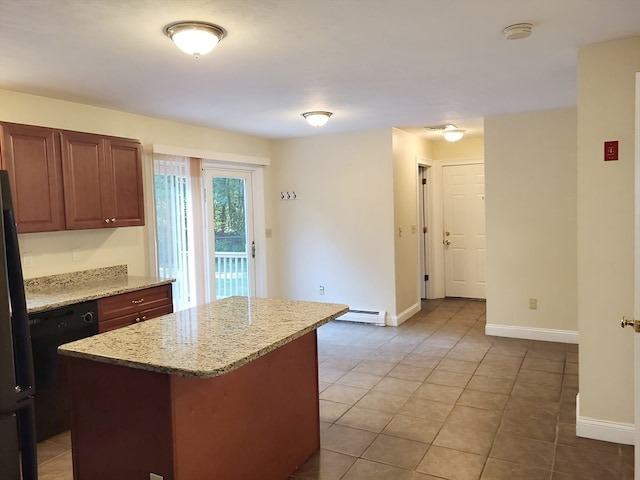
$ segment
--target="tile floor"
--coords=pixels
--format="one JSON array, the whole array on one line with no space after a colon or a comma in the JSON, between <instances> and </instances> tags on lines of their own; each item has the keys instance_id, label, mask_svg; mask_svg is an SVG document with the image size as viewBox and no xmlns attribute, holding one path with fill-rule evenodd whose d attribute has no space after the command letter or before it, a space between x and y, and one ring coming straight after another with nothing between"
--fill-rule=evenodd
<instances>
[{"instance_id":1,"label":"tile floor","mask_svg":"<svg viewBox=\"0 0 640 480\"><path fill-rule=\"evenodd\" d=\"M633 447L575 437L575 396L577 392L578 364L577 346L484 336L485 302L448 299L423 302L422 311L398 328L387 328L333 321L318 330L321 425L321 449L292 476L290 480L433 480L438 479L461 480L633 480ZM69 434L62 434L39 444L40 480L72 480Z\"/></svg>"}]
</instances>

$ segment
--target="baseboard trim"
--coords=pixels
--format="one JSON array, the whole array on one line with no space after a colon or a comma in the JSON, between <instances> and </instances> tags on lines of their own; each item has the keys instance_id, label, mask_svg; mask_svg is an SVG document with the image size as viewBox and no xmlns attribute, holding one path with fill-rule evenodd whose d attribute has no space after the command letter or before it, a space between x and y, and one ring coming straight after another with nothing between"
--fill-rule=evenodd
<instances>
[{"instance_id":1,"label":"baseboard trim","mask_svg":"<svg viewBox=\"0 0 640 480\"><path fill-rule=\"evenodd\" d=\"M580 415L580 399L579 394L576 397L576 435L580 437L629 445L634 445L635 441L635 427L633 424L607 421L585 417Z\"/></svg>"},{"instance_id":2,"label":"baseboard trim","mask_svg":"<svg viewBox=\"0 0 640 480\"><path fill-rule=\"evenodd\" d=\"M578 331L573 331L527 327L521 327L508 325L488 324L485 327L485 334L493 336L545 341L565 343L578 344L579 342Z\"/></svg>"},{"instance_id":3,"label":"baseboard trim","mask_svg":"<svg viewBox=\"0 0 640 480\"><path fill-rule=\"evenodd\" d=\"M399 326L411 317L417 313L421 310L421 302L419 299L418 302L413 305L399 314L397 315L389 315L387 318L387 325L392 326Z\"/></svg>"}]
</instances>

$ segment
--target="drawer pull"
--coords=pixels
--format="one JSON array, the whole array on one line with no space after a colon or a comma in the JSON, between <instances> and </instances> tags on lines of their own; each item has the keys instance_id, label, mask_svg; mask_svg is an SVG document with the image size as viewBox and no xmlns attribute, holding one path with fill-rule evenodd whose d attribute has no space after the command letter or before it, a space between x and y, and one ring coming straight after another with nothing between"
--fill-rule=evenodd
<instances>
[{"instance_id":1,"label":"drawer pull","mask_svg":"<svg viewBox=\"0 0 640 480\"><path fill-rule=\"evenodd\" d=\"M148 319L147 318L146 316L142 316L142 320L144 321Z\"/></svg>"},{"instance_id":2,"label":"drawer pull","mask_svg":"<svg viewBox=\"0 0 640 480\"><path fill-rule=\"evenodd\" d=\"M138 300L131 300L132 304L139 304L143 302L145 300L142 298Z\"/></svg>"},{"instance_id":3,"label":"drawer pull","mask_svg":"<svg viewBox=\"0 0 640 480\"><path fill-rule=\"evenodd\" d=\"M138 323L142 320L140 319L139 317L135 319L135 322Z\"/></svg>"}]
</instances>

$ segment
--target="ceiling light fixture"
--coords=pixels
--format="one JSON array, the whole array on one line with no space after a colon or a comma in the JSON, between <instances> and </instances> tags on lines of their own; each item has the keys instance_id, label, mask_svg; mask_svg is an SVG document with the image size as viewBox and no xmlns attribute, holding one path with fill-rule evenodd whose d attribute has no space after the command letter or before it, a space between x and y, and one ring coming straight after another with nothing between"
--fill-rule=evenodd
<instances>
[{"instance_id":1,"label":"ceiling light fixture","mask_svg":"<svg viewBox=\"0 0 640 480\"><path fill-rule=\"evenodd\" d=\"M164 32L176 45L180 50L197 58L212 51L215 47L226 35L226 30L219 26L214 24L203 22L190 21L188 22L176 22L165 27Z\"/></svg>"},{"instance_id":2,"label":"ceiling light fixture","mask_svg":"<svg viewBox=\"0 0 640 480\"><path fill-rule=\"evenodd\" d=\"M318 127L325 125L331 116L333 115L332 112L324 111L312 111L306 112L301 114L307 121L311 126Z\"/></svg>"},{"instance_id":3,"label":"ceiling light fixture","mask_svg":"<svg viewBox=\"0 0 640 480\"><path fill-rule=\"evenodd\" d=\"M533 25L530 23L519 23L507 27L503 30L506 40L517 40L526 38L530 36L532 32Z\"/></svg>"},{"instance_id":4,"label":"ceiling light fixture","mask_svg":"<svg viewBox=\"0 0 640 480\"><path fill-rule=\"evenodd\" d=\"M450 142L455 142L460 140L464 136L465 130L457 128L454 124L445 124L444 125L430 126L424 127L427 129L441 132L446 140Z\"/></svg>"},{"instance_id":5,"label":"ceiling light fixture","mask_svg":"<svg viewBox=\"0 0 640 480\"><path fill-rule=\"evenodd\" d=\"M450 142L456 142L460 140L463 136L465 132L466 131L461 129L455 128L447 128L449 129L444 129L442 132L445 139L446 140Z\"/></svg>"}]
</instances>

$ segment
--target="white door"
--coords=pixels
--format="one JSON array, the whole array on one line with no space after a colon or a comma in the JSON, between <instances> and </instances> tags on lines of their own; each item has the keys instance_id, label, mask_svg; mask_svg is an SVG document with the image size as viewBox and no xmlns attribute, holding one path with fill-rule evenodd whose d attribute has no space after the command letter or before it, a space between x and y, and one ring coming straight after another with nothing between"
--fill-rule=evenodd
<instances>
[{"instance_id":1,"label":"white door","mask_svg":"<svg viewBox=\"0 0 640 480\"><path fill-rule=\"evenodd\" d=\"M204 170L207 238L206 255L208 262L207 282L208 286L208 297L212 300L233 296L255 296L255 242L253 222L252 174L248 171L208 169Z\"/></svg>"},{"instance_id":2,"label":"white door","mask_svg":"<svg viewBox=\"0 0 640 480\"><path fill-rule=\"evenodd\" d=\"M445 297L486 298L486 247L484 169L484 164L466 164L443 166L443 180L444 230L443 241L445 252Z\"/></svg>"}]
</instances>

